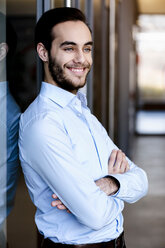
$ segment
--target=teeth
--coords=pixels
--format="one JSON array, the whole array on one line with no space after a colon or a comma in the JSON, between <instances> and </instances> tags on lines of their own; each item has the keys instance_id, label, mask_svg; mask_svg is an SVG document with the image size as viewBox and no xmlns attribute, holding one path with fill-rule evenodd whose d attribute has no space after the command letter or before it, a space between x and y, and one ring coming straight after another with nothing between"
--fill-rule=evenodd
<instances>
[{"instance_id":1,"label":"teeth","mask_svg":"<svg viewBox=\"0 0 165 248\"><path fill-rule=\"evenodd\" d=\"M71 68L71 71L76 72L83 72L83 68L80 69L76 68Z\"/></svg>"}]
</instances>

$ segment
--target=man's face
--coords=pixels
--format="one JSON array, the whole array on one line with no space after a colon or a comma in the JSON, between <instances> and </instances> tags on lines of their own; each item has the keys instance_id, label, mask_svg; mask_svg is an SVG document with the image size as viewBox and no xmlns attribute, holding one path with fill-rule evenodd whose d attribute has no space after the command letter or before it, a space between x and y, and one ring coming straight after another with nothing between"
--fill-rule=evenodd
<instances>
[{"instance_id":1,"label":"man's face","mask_svg":"<svg viewBox=\"0 0 165 248\"><path fill-rule=\"evenodd\" d=\"M83 22L79 21L66 21L68 22L61 23L55 26L52 31L52 35L56 38L52 41L52 44L49 56L49 70L52 78L56 85L69 91L73 93L76 93L78 89L84 86L86 82L87 75L90 70L92 63L92 39L91 34L87 26Z\"/></svg>"}]
</instances>

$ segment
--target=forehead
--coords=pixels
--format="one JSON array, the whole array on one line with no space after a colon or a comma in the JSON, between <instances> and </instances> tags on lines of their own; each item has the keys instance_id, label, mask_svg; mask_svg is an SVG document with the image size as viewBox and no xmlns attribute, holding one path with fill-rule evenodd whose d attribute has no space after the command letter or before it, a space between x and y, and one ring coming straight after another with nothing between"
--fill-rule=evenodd
<instances>
[{"instance_id":1,"label":"forehead","mask_svg":"<svg viewBox=\"0 0 165 248\"><path fill-rule=\"evenodd\" d=\"M52 31L52 35L54 38L54 40L61 42L67 41L71 41L77 43L85 43L93 40L92 39L91 33L89 29L86 24L80 21L65 21L67 22L60 23L53 27Z\"/></svg>"}]
</instances>

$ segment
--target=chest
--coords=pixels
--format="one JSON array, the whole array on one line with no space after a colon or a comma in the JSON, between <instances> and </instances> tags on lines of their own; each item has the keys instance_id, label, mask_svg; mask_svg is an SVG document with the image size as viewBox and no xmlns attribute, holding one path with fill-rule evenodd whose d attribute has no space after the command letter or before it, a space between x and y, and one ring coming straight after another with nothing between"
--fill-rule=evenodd
<instances>
[{"instance_id":1,"label":"chest","mask_svg":"<svg viewBox=\"0 0 165 248\"><path fill-rule=\"evenodd\" d=\"M93 120L91 116L78 113L77 114L73 113L70 113L69 116L65 122L65 128L71 143L75 158L76 159L77 159L82 166L82 168L85 172L89 174L95 179L97 179L107 174L107 169L109 154L104 137L101 132L100 128L99 127L100 124Z\"/></svg>"}]
</instances>

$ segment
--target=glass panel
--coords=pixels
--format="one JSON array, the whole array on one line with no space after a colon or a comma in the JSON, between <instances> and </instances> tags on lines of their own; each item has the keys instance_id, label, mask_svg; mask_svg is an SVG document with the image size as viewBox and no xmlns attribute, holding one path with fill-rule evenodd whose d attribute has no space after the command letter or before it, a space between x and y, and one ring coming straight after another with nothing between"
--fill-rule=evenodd
<instances>
[{"instance_id":1,"label":"glass panel","mask_svg":"<svg viewBox=\"0 0 165 248\"><path fill-rule=\"evenodd\" d=\"M37 243L37 237L36 228L34 222L34 207L30 199L19 163L18 152L18 130L20 113L24 111L36 96L39 89L37 88L36 79L36 56L34 48L34 30L36 19L36 0L25 0L27 1L17 0L15 1L9 0L6 3L6 13L8 22L10 22L10 27L13 30L8 32L8 25L7 28L7 43L9 47L7 58L7 78L8 82L7 95L7 116L6 120L7 130L7 215L8 213L7 222L7 242L9 247L25 248L36 247Z\"/></svg>"},{"instance_id":2,"label":"glass panel","mask_svg":"<svg viewBox=\"0 0 165 248\"><path fill-rule=\"evenodd\" d=\"M6 2L1 0L0 5L0 247L5 248L6 246L6 186L7 164L7 124L6 126L7 118L7 113L6 109L7 103L7 92L6 71L6 57L7 53L6 34Z\"/></svg>"}]
</instances>

